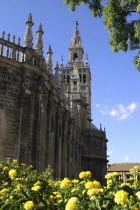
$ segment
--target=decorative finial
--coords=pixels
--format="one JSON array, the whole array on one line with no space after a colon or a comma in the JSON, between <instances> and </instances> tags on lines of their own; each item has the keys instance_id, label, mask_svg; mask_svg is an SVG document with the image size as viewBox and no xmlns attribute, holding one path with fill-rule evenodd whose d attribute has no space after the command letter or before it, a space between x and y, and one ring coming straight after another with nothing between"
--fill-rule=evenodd
<instances>
[{"instance_id":1,"label":"decorative finial","mask_svg":"<svg viewBox=\"0 0 140 210\"><path fill-rule=\"evenodd\" d=\"M7 41L11 42L10 41L10 33L8 33L7 37Z\"/></svg>"},{"instance_id":2,"label":"decorative finial","mask_svg":"<svg viewBox=\"0 0 140 210\"><path fill-rule=\"evenodd\" d=\"M24 36L24 47L28 47L32 48L33 44L32 42L33 38L32 31L32 27L34 24L32 21L32 17L31 12L28 17L28 21L27 19L26 24L27 25L26 30Z\"/></svg>"},{"instance_id":3,"label":"decorative finial","mask_svg":"<svg viewBox=\"0 0 140 210\"><path fill-rule=\"evenodd\" d=\"M18 44L20 47L20 42L21 40L19 36L18 40Z\"/></svg>"},{"instance_id":4,"label":"decorative finial","mask_svg":"<svg viewBox=\"0 0 140 210\"><path fill-rule=\"evenodd\" d=\"M59 69L59 65L57 60L56 64L55 69Z\"/></svg>"},{"instance_id":5,"label":"decorative finial","mask_svg":"<svg viewBox=\"0 0 140 210\"><path fill-rule=\"evenodd\" d=\"M15 35L13 35L13 43L15 43Z\"/></svg>"},{"instance_id":6,"label":"decorative finial","mask_svg":"<svg viewBox=\"0 0 140 210\"><path fill-rule=\"evenodd\" d=\"M63 67L63 56L62 54L61 59L60 67Z\"/></svg>"},{"instance_id":7,"label":"decorative finial","mask_svg":"<svg viewBox=\"0 0 140 210\"><path fill-rule=\"evenodd\" d=\"M5 31L3 31L2 34L2 39L6 38L5 37Z\"/></svg>"},{"instance_id":8,"label":"decorative finial","mask_svg":"<svg viewBox=\"0 0 140 210\"><path fill-rule=\"evenodd\" d=\"M76 27L75 26L76 30L79 25L78 21L75 21Z\"/></svg>"},{"instance_id":9,"label":"decorative finial","mask_svg":"<svg viewBox=\"0 0 140 210\"><path fill-rule=\"evenodd\" d=\"M36 51L39 55L43 55L43 49L42 51L43 47L42 34L44 34L43 30L42 29L42 24L40 23L37 32L36 30L37 35L36 44L35 45Z\"/></svg>"},{"instance_id":10,"label":"decorative finial","mask_svg":"<svg viewBox=\"0 0 140 210\"><path fill-rule=\"evenodd\" d=\"M50 44L48 47L48 50L47 54L48 56L46 61L48 70L51 75L52 73L52 65L53 67L52 60L52 53L53 55L52 49Z\"/></svg>"},{"instance_id":11,"label":"decorative finial","mask_svg":"<svg viewBox=\"0 0 140 210\"><path fill-rule=\"evenodd\" d=\"M54 84L56 88L59 88L59 81L60 83L59 78L59 65L57 61L56 66L54 69L55 70L54 79Z\"/></svg>"}]
</instances>

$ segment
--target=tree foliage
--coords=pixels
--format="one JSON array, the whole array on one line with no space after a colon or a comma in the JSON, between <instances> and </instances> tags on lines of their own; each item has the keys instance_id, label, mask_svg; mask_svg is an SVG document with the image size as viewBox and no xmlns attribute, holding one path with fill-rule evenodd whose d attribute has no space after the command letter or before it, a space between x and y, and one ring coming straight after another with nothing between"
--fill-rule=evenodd
<instances>
[{"instance_id":1,"label":"tree foliage","mask_svg":"<svg viewBox=\"0 0 140 210\"><path fill-rule=\"evenodd\" d=\"M140 21L139 17L140 13L140 0L101 0L64 0L65 4L70 6L71 11L75 11L76 7L77 6L81 4L86 5L84 4L88 5L93 17L97 18L98 17L102 18L103 19L103 23L108 30L109 32L110 37L109 44L111 45L113 52L125 51L123 52L125 52L129 50L136 50L138 51L138 55L136 56L134 60L134 65L135 63L137 69L140 71L140 50L139 52L140 46Z\"/></svg>"}]
</instances>

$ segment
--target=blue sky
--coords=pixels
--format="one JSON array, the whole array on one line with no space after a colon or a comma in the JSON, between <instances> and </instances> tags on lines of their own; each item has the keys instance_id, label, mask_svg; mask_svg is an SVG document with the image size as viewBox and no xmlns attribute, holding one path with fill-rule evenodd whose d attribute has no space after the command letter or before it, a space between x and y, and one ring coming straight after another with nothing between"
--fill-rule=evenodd
<instances>
[{"instance_id":1,"label":"blue sky","mask_svg":"<svg viewBox=\"0 0 140 210\"><path fill-rule=\"evenodd\" d=\"M53 52L53 60L55 65L56 61L60 62L61 56L64 55L64 63L66 64L68 60L68 49L75 25L74 21L78 19L80 33L85 54L88 53L92 79L92 118L94 123L98 128L101 122L102 127L106 127L107 137L109 139L108 146L108 154L110 155L109 159L110 163L119 162L140 162L139 147L140 149L140 128L139 130L140 122L140 72L136 71L132 62L133 58L136 54L136 52L119 53L117 54L112 53L111 48L108 44L109 36L100 19L93 19L89 11L85 6L77 8L76 12L72 13L64 5L62 0L26 0L22 1L12 0L13 1L6 0L4 1L0 0L1 8L0 31L1 33L5 29L6 34L11 33L11 35L16 35L16 37L21 37L22 44L25 30L25 22L29 13L32 13L34 25L33 27L34 43L36 38L36 31L40 22L43 24L44 36L43 34L44 46L44 55L46 58L46 52L49 44L51 44Z\"/></svg>"}]
</instances>

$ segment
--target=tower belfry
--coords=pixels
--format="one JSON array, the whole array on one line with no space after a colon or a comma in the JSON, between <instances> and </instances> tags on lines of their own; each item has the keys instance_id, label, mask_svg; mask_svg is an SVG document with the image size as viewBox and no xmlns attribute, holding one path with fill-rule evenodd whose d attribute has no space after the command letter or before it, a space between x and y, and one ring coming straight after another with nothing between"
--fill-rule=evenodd
<instances>
[{"instance_id":1,"label":"tower belfry","mask_svg":"<svg viewBox=\"0 0 140 210\"><path fill-rule=\"evenodd\" d=\"M69 57L68 66L66 67L63 66L63 69L60 70L61 74L64 79L66 88L66 93L65 95L67 99L68 95L68 89L70 93L70 94L69 98L71 102L71 106L76 105L77 105L78 110L82 120L83 121L85 126L88 124L87 119L91 118L91 78L90 69L88 64L88 60L87 56L85 63L83 60L84 50L82 46L82 42L78 28L78 23L76 20L76 25L73 34L68 51L69 51Z\"/></svg>"}]
</instances>

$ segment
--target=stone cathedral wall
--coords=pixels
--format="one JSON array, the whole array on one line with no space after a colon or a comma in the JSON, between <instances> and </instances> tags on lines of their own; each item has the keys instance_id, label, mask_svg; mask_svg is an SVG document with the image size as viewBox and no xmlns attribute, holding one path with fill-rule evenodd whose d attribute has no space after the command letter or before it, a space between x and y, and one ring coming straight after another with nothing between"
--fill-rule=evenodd
<instances>
[{"instance_id":1,"label":"stone cathedral wall","mask_svg":"<svg viewBox=\"0 0 140 210\"><path fill-rule=\"evenodd\" d=\"M53 84L51 76L39 65L35 65L37 62L32 63L32 57L30 53L30 60L25 60L22 62L17 61L16 59L12 59L8 57L0 56L0 160L3 160L8 157L18 159L21 163L23 162L34 165L37 170L42 170L49 165L54 169L54 176L57 177L65 177L63 176L75 177L76 173L79 173L80 167L80 151L79 142L81 134L80 133L80 128L76 123L74 119L72 119L69 111L66 107L65 101L61 99L59 94Z\"/></svg>"}]
</instances>

